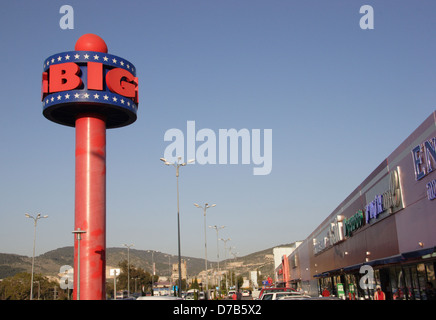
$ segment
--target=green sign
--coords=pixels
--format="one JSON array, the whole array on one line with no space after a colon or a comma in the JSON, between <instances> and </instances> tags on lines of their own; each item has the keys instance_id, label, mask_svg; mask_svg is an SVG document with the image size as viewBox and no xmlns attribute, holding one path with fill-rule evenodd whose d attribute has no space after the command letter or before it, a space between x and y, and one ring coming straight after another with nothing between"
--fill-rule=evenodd
<instances>
[{"instance_id":1,"label":"green sign","mask_svg":"<svg viewBox=\"0 0 436 320\"><path fill-rule=\"evenodd\" d=\"M348 219L344 219L344 232L346 237L351 237L353 232L358 229L362 227L364 224L364 215L362 210L359 210L358 212Z\"/></svg>"},{"instance_id":2,"label":"green sign","mask_svg":"<svg viewBox=\"0 0 436 320\"><path fill-rule=\"evenodd\" d=\"M337 283L337 287L338 297L341 298L345 297L344 285L341 283Z\"/></svg>"}]
</instances>

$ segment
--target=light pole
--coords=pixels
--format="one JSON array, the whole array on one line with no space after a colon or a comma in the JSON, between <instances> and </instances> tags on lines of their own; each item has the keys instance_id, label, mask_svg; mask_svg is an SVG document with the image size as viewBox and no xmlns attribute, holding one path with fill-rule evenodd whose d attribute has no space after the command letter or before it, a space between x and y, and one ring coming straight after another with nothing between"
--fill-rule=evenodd
<instances>
[{"instance_id":1,"label":"light pole","mask_svg":"<svg viewBox=\"0 0 436 320\"><path fill-rule=\"evenodd\" d=\"M128 253L128 259L127 274L127 295L129 298L130 294L130 263L129 254L130 248L134 246L133 244L127 245L128 244L124 244L125 247L127 247Z\"/></svg>"},{"instance_id":2,"label":"light pole","mask_svg":"<svg viewBox=\"0 0 436 320\"><path fill-rule=\"evenodd\" d=\"M227 278L228 280L227 273L227 262L226 258L227 254L227 249L226 245L227 241L229 241L232 239L230 238L224 239L220 238L219 240L223 241L224 243L224 251L225 255L224 259L226 260L226 274L225 272L226 276L226 292L228 291Z\"/></svg>"},{"instance_id":3,"label":"light pole","mask_svg":"<svg viewBox=\"0 0 436 320\"><path fill-rule=\"evenodd\" d=\"M170 260L171 256L169 255L168 254L168 258L169 264L168 262L169 278L168 276L169 282L169 290L168 295L171 295L172 279L172 268Z\"/></svg>"},{"instance_id":4,"label":"light pole","mask_svg":"<svg viewBox=\"0 0 436 320\"><path fill-rule=\"evenodd\" d=\"M30 218L34 220L34 231L33 250L32 262L31 281L31 285L30 300L33 300L33 286L34 268L35 249L36 237L36 232L37 220L42 218L46 218L49 216L47 215L41 216L40 212L36 217L34 217L32 216L27 213L26 212L25 217Z\"/></svg>"},{"instance_id":5,"label":"light pole","mask_svg":"<svg viewBox=\"0 0 436 320\"><path fill-rule=\"evenodd\" d=\"M218 280L220 277L219 272L220 274L219 259L219 240L218 242L219 236L219 230L225 228L225 226L219 226L215 225L213 226L209 226L209 228L215 229L217 236L217 262L218 276ZM218 282L218 287L220 287L219 283L219 279Z\"/></svg>"},{"instance_id":6,"label":"light pole","mask_svg":"<svg viewBox=\"0 0 436 320\"><path fill-rule=\"evenodd\" d=\"M86 233L86 231L84 231L79 228L75 229L77 230L72 231L73 234L75 234L78 242L78 246L77 257L78 257L77 264L77 279L76 300L80 300L80 245L81 235L84 233Z\"/></svg>"},{"instance_id":7,"label":"light pole","mask_svg":"<svg viewBox=\"0 0 436 320\"><path fill-rule=\"evenodd\" d=\"M209 208L214 207L217 205L215 204L211 205L205 204L204 207L201 206L195 203L193 204L198 208L202 208L204 213L204 227L205 245L205 262L206 280L206 294L207 296L208 288L208 279L207 262L207 248L206 229L206 210Z\"/></svg>"},{"instance_id":8,"label":"light pole","mask_svg":"<svg viewBox=\"0 0 436 320\"><path fill-rule=\"evenodd\" d=\"M192 159L190 160L186 163L180 163L181 161L181 157L179 156L176 163L172 163L167 161L164 157L159 159L164 162L165 165L173 165L176 169L177 191L177 214L178 236L178 257L179 275L178 288L179 288L178 292L178 296L181 297L181 254L180 233L180 224L179 203L179 185L178 181L179 173L179 168L180 166L184 166L188 163L192 163L196 160Z\"/></svg>"},{"instance_id":9,"label":"light pole","mask_svg":"<svg viewBox=\"0 0 436 320\"><path fill-rule=\"evenodd\" d=\"M235 285L236 289L234 290L238 291L239 290L238 281L236 275L236 271L235 273L235 277L234 282L235 280ZM234 262L236 261L236 258L239 253L240 252L231 252L232 256L233 254ZM235 268L236 270L236 265ZM235 248L234 246L233 248Z\"/></svg>"},{"instance_id":10,"label":"light pole","mask_svg":"<svg viewBox=\"0 0 436 320\"><path fill-rule=\"evenodd\" d=\"M151 286L152 296L154 296L153 287L154 278L155 274L155 270L154 257L154 251L150 250L146 251L152 253L152 277Z\"/></svg>"}]
</instances>

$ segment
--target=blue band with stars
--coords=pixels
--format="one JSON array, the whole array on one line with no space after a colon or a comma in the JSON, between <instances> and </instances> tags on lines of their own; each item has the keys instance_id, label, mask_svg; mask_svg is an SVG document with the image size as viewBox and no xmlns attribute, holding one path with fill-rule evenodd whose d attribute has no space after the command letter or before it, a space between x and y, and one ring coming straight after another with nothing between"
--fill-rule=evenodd
<instances>
[{"instance_id":1,"label":"blue band with stars","mask_svg":"<svg viewBox=\"0 0 436 320\"><path fill-rule=\"evenodd\" d=\"M117 56L111 54L99 52L89 51L69 51L56 54L49 57L44 61L43 70L47 71L51 65L62 64L62 63L73 62L78 63L97 62L101 63L106 66L121 68L129 71L132 75L136 76L136 69L132 63L127 60Z\"/></svg>"}]
</instances>

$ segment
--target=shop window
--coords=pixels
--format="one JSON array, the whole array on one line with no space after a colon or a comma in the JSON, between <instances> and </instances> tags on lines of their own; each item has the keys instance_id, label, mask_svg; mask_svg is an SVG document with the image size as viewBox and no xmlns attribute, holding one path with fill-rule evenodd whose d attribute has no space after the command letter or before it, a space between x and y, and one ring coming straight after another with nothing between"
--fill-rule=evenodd
<instances>
[{"instance_id":1,"label":"shop window","mask_svg":"<svg viewBox=\"0 0 436 320\"><path fill-rule=\"evenodd\" d=\"M404 268L403 269L404 277L406 289L406 294L408 299L414 299L412 283L411 274L411 269L410 267L406 267Z\"/></svg>"},{"instance_id":2,"label":"shop window","mask_svg":"<svg viewBox=\"0 0 436 320\"><path fill-rule=\"evenodd\" d=\"M418 275L416 268L416 266L412 266L410 269L411 273L412 287L413 293L412 295L415 300L421 300L420 292L419 288Z\"/></svg>"},{"instance_id":3,"label":"shop window","mask_svg":"<svg viewBox=\"0 0 436 320\"><path fill-rule=\"evenodd\" d=\"M407 290L404 277L404 273L401 267L399 266L395 266L397 267L392 267L389 269L390 275L389 274L390 279L390 283L392 295L392 299L395 300L403 300L407 299Z\"/></svg>"},{"instance_id":4,"label":"shop window","mask_svg":"<svg viewBox=\"0 0 436 320\"><path fill-rule=\"evenodd\" d=\"M426 277L427 275L425 291L427 300L435 300L436 298L436 290L435 292L436 285L436 281L434 267L434 263L429 263L425 265L426 269ZM428 292L429 289L432 292Z\"/></svg>"},{"instance_id":5,"label":"shop window","mask_svg":"<svg viewBox=\"0 0 436 320\"><path fill-rule=\"evenodd\" d=\"M427 281L431 283L432 283L433 287L436 288L436 281L434 268L434 264L432 263L428 263L427 265L426 263L426 267Z\"/></svg>"}]
</instances>

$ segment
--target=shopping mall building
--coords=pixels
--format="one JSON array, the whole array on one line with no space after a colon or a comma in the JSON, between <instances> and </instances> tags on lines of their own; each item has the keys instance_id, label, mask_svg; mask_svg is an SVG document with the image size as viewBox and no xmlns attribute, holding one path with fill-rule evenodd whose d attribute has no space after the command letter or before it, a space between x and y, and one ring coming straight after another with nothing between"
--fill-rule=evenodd
<instances>
[{"instance_id":1,"label":"shopping mall building","mask_svg":"<svg viewBox=\"0 0 436 320\"><path fill-rule=\"evenodd\" d=\"M427 299L426 288L429 282L436 288L435 272L436 256L436 112L434 112L394 151L290 254L283 256L282 264L276 269L276 277L286 285L306 291L312 295L320 295L325 288L333 295L340 296L347 299L367 299L373 297L375 285L380 285L388 300L407 299L417 300Z\"/></svg>"}]
</instances>

